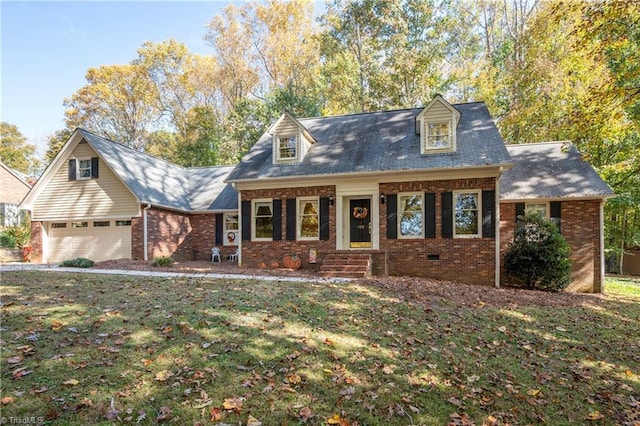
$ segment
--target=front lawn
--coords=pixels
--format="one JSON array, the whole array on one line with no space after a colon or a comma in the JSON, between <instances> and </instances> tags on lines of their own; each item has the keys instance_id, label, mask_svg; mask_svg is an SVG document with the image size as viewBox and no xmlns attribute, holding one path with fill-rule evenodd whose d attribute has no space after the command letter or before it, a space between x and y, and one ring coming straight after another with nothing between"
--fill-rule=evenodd
<instances>
[{"instance_id":1,"label":"front lawn","mask_svg":"<svg viewBox=\"0 0 640 426\"><path fill-rule=\"evenodd\" d=\"M293 425L302 424L378 425L505 424L637 424L640 420L640 286L638 282L610 281L607 295L568 295L473 287L445 283L428 288L404 278L402 290L375 281L346 284L269 282L254 280L168 279L45 272L14 272L2 274L1 410L3 418L78 425L115 422L150 424L173 422L177 424Z\"/></svg>"}]
</instances>

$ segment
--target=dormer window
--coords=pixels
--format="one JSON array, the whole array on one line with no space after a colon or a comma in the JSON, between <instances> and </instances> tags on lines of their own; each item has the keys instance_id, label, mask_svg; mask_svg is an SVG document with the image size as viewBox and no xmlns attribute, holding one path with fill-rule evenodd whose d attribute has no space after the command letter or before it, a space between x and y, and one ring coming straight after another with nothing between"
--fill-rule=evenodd
<instances>
[{"instance_id":1,"label":"dormer window","mask_svg":"<svg viewBox=\"0 0 640 426\"><path fill-rule=\"evenodd\" d=\"M81 180L84 179L91 179L92 175L92 170L91 159L79 159L77 162L77 179Z\"/></svg>"},{"instance_id":2,"label":"dormer window","mask_svg":"<svg viewBox=\"0 0 640 426\"><path fill-rule=\"evenodd\" d=\"M298 138L295 136L277 136L277 146L278 160L294 160L298 158L298 146L297 142Z\"/></svg>"},{"instance_id":3,"label":"dormer window","mask_svg":"<svg viewBox=\"0 0 640 426\"><path fill-rule=\"evenodd\" d=\"M460 116L460 112L439 95L436 95L432 101L416 116L416 132L420 134L420 153L424 155L455 152L457 147L456 140L456 131Z\"/></svg>"},{"instance_id":4,"label":"dormer window","mask_svg":"<svg viewBox=\"0 0 640 426\"><path fill-rule=\"evenodd\" d=\"M426 124L427 129L426 136L426 143L425 150L434 149L446 149L451 148L451 122L429 123Z\"/></svg>"}]
</instances>

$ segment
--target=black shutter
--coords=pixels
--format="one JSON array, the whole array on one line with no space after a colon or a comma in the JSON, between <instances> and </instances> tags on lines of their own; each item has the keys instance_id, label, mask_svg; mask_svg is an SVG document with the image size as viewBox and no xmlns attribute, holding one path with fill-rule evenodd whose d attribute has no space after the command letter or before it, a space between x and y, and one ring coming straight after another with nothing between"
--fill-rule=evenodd
<instances>
[{"instance_id":1,"label":"black shutter","mask_svg":"<svg viewBox=\"0 0 640 426\"><path fill-rule=\"evenodd\" d=\"M99 164L98 157L92 157L91 160L91 176L93 179L97 179L99 177L98 164Z\"/></svg>"},{"instance_id":2,"label":"black shutter","mask_svg":"<svg viewBox=\"0 0 640 426\"><path fill-rule=\"evenodd\" d=\"M252 222L251 213L251 201L247 200L241 202L242 226L242 241L251 241L251 220Z\"/></svg>"},{"instance_id":3,"label":"black shutter","mask_svg":"<svg viewBox=\"0 0 640 426\"><path fill-rule=\"evenodd\" d=\"M215 245L222 245L223 243L223 214L219 213L215 215Z\"/></svg>"},{"instance_id":4,"label":"black shutter","mask_svg":"<svg viewBox=\"0 0 640 426\"><path fill-rule=\"evenodd\" d=\"M321 197L319 201L320 201L320 225L319 236L320 240L329 240L329 221L330 217L329 212L329 197Z\"/></svg>"},{"instance_id":5,"label":"black shutter","mask_svg":"<svg viewBox=\"0 0 640 426\"><path fill-rule=\"evenodd\" d=\"M272 222L273 228L273 240L282 240L282 201L279 199L273 199L273 218Z\"/></svg>"},{"instance_id":6,"label":"black shutter","mask_svg":"<svg viewBox=\"0 0 640 426\"><path fill-rule=\"evenodd\" d=\"M515 215L516 215L515 219L516 223L520 222L523 220L520 218L525 216L525 203L516 203L515 208Z\"/></svg>"},{"instance_id":7,"label":"black shutter","mask_svg":"<svg viewBox=\"0 0 640 426\"><path fill-rule=\"evenodd\" d=\"M424 220L425 238L436 238L436 193L425 193L425 215Z\"/></svg>"},{"instance_id":8,"label":"black shutter","mask_svg":"<svg viewBox=\"0 0 640 426\"><path fill-rule=\"evenodd\" d=\"M385 194L385 200L387 208L387 227L386 234L387 238L392 239L397 239L397 194Z\"/></svg>"},{"instance_id":9,"label":"black shutter","mask_svg":"<svg viewBox=\"0 0 640 426\"><path fill-rule=\"evenodd\" d=\"M557 227L559 232L561 233L561 202L559 201L554 201L550 202L550 219Z\"/></svg>"},{"instance_id":10,"label":"black shutter","mask_svg":"<svg viewBox=\"0 0 640 426\"><path fill-rule=\"evenodd\" d=\"M296 198L290 198L286 200L286 240L292 241L296 240Z\"/></svg>"},{"instance_id":11,"label":"black shutter","mask_svg":"<svg viewBox=\"0 0 640 426\"><path fill-rule=\"evenodd\" d=\"M453 201L452 192L443 192L441 195L441 208L442 230L442 238L453 238Z\"/></svg>"},{"instance_id":12,"label":"black shutter","mask_svg":"<svg viewBox=\"0 0 640 426\"><path fill-rule=\"evenodd\" d=\"M482 191L482 237L495 237L495 191L486 190L488 191Z\"/></svg>"},{"instance_id":13,"label":"black shutter","mask_svg":"<svg viewBox=\"0 0 640 426\"><path fill-rule=\"evenodd\" d=\"M68 161L68 179L71 180L76 180L76 160L74 159L72 159Z\"/></svg>"}]
</instances>

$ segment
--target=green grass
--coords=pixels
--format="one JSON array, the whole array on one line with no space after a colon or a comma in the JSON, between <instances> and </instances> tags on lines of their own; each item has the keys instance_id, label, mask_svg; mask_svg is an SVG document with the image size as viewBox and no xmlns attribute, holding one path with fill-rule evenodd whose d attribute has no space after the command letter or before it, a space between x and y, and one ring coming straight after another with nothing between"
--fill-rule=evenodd
<instances>
[{"instance_id":1,"label":"green grass","mask_svg":"<svg viewBox=\"0 0 640 426\"><path fill-rule=\"evenodd\" d=\"M7 418L39 417L52 424L132 423L153 424L169 418L177 424L211 423L246 424L251 416L266 425L327 424L328 420L352 425L527 424L631 424L640 417L640 408L633 404L640 393L639 282L608 279L605 296L583 295L573 307L548 307L536 305L500 306L489 303L472 305L436 296L424 303L408 303L377 287L352 284L263 282L256 280L165 279L42 272L11 272L2 275L1 415ZM490 302L494 290L487 289L485 301Z\"/></svg>"}]
</instances>

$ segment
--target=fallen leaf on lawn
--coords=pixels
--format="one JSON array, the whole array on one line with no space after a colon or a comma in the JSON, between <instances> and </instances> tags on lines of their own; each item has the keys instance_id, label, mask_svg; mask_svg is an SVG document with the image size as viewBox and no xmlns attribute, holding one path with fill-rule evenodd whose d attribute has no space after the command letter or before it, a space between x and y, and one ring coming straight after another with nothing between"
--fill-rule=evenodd
<instances>
[{"instance_id":1,"label":"fallen leaf on lawn","mask_svg":"<svg viewBox=\"0 0 640 426\"><path fill-rule=\"evenodd\" d=\"M251 415L249 415L247 421L246 426L262 426L262 422L261 422L257 419Z\"/></svg>"},{"instance_id":2,"label":"fallen leaf on lawn","mask_svg":"<svg viewBox=\"0 0 640 426\"><path fill-rule=\"evenodd\" d=\"M211 409L210 414L210 421L213 422L217 422L221 420L222 418L222 411L221 409L216 407L216 408Z\"/></svg>"},{"instance_id":3,"label":"fallen leaf on lawn","mask_svg":"<svg viewBox=\"0 0 640 426\"><path fill-rule=\"evenodd\" d=\"M54 331L58 331L63 327L63 323L59 320L53 320L51 324L51 329Z\"/></svg>"},{"instance_id":4,"label":"fallen leaf on lawn","mask_svg":"<svg viewBox=\"0 0 640 426\"><path fill-rule=\"evenodd\" d=\"M78 409L87 407L91 407L93 404L92 400L91 400L87 398L83 398L78 404L77 407Z\"/></svg>"},{"instance_id":5,"label":"fallen leaf on lawn","mask_svg":"<svg viewBox=\"0 0 640 426\"><path fill-rule=\"evenodd\" d=\"M153 363L153 360L149 359L143 359L143 365L146 366L147 366Z\"/></svg>"},{"instance_id":6,"label":"fallen leaf on lawn","mask_svg":"<svg viewBox=\"0 0 640 426\"><path fill-rule=\"evenodd\" d=\"M327 337L324 341L325 344L329 345L333 345L334 343L332 339L328 338Z\"/></svg>"},{"instance_id":7,"label":"fallen leaf on lawn","mask_svg":"<svg viewBox=\"0 0 640 426\"><path fill-rule=\"evenodd\" d=\"M540 389L529 389L527 392L528 395L532 396L536 396L540 393Z\"/></svg>"},{"instance_id":8,"label":"fallen leaf on lawn","mask_svg":"<svg viewBox=\"0 0 640 426\"><path fill-rule=\"evenodd\" d=\"M298 413L299 418L306 422L308 420L313 417L312 410L308 406L302 407Z\"/></svg>"},{"instance_id":9,"label":"fallen leaf on lawn","mask_svg":"<svg viewBox=\"0 0 640 426\"><path fill-rule=\"evenodd\" d=\"M160 422L171 420L172 416L171 412L173 411L167 406L162 406L159 411L158 414L157 421Z\"/></svg>"},{"instance_id":10,"label":"fallen leaf on lawn","mask_svg":"<svg viewBox=\"0 0 640 426\"><path fill-rule=\"evenodd\" d=\"M295 373L291 373L286 376L286 381L290 384L297 384L301 382L301 376Z\"/></svg>"},{"instance_id":11,"label":"fallen leaf on lawn","mask_svg":"<svg viewBox=\"0 0 640 426\"><path fill-rule=\"evenodd\" d=\"M390 365L386 365L382 368L382 372L387 375L390 375L394 373L394 369L392 369L396 366Z\"/></svg>"},{"instance_id":12,"label":"fallen leaf on lawn","mask_svg":"<svg viewBox=\"0 0 640 426\"><path fill-rule=\"evenodd\" d=\"M507 329L505 326L501 326L497 328L499 331L505 333Z\"/></svg>"},{"instance_id":13,"label":"fallen leaf on lawn","mask_svg":"<svg viewBox=\"0 0 640 426\"><path fill-rule=\"evenodd\" d=\"M338 425L343 426L349 426L349 422L345 419L341 418L339 414L335 414L332 418L327 419L327 423L330 424Z\"/></svg>"},{"instance_id":14,"label":"fallen leaf on lawn","mask_svg":"<svg viewBox=\"0 0 640 426\"><path fill-rule=\"evenodd\" d=\"M161 372L156 373L155 378L158 381L165 381L170 378L174 374L170 371L166 370L159 371Z\"/></svg>"},{"instance_id":15,"label":"fallen leaf on lawn","mask_svg":"<svg viewBox=\"0 0 640 426\"><path fill-rule=\"evenodd\" d=\"M632 377L633 376L633 372L629 370L626 370L625 373L628 377Z\"/></svg>"},{"instance_id":16,"label":"fallen leaf on lawn","mask_svg":"<svg viewBox=\"0 0 640 426\"><path fill-rule=\"evenodd\" d=\"M597 410L594 411L589 413L589 414L586 418L587 420L594 421L604 418L604 415Z\"/></svg>"},{"instance_id":17,"label":"fallen leaf on lawn","mask_svg":"<svg viewBox=\"0 0 640 426\"><path fill-rule=\"evenodd\" d=\"M63 384L71 386L74 386L79 384L79 381L75 379L70 379L66 381Z\"/></svg>"},{"instance_id":18,"label":"fallen leaf on lawn","mask_svg":"<svg viewBox=\"0 0 640 426\"><path fill-rule=\"evenodd\" d=\"M13 397L7 396L0 399L0 404L5 405L12 403L14 401Z\"/></svg>"},{"instance_id":19,"label":"fallen leaf on lawn","mask_svg":"<svg viewBox=\"0 0 640 426\"><path fill-rule=\"evenodd\" d=\"M13 371L12 374L13 379L17 379L30 374L34 371L29 370L28 371L26 367L21 367L23 368L19 368Z\"/></svg>"},{"instance_id":20,"label":"fallen leaf on lawn","mask_svg":"<svg viewBox=\"0 0 640 426\"><path fill-rule=\"evenodd\" d=\"M165 334L170 333L173 329L173 327L171 326L167 326L162 329L162 333Z\"/></svg>"},{"instance_id":21,"label":"fallen leaf on lawn","mask_svg":"<svg viewBox=\"0 0 640 426\"><path fill-rule=\"evenodd\" d=\"M229 398L225 399L223 404L223 408L227 410L236 410L234 411L238 412L241 410L243 402L243 398L239 397L235 397L237 398Z\"/></svg>"},{"instance_id":22,"label":"fallen leaf on lawn","mask_svg":"<svg viewBox=\"0 0 640 426\"><path fill-rule=\"evenodd\" d=\"M22 356L15 356L7 359L7 362L10 364L16 364L21 362L23 358Z\"/></svg>"}]
</instances>

